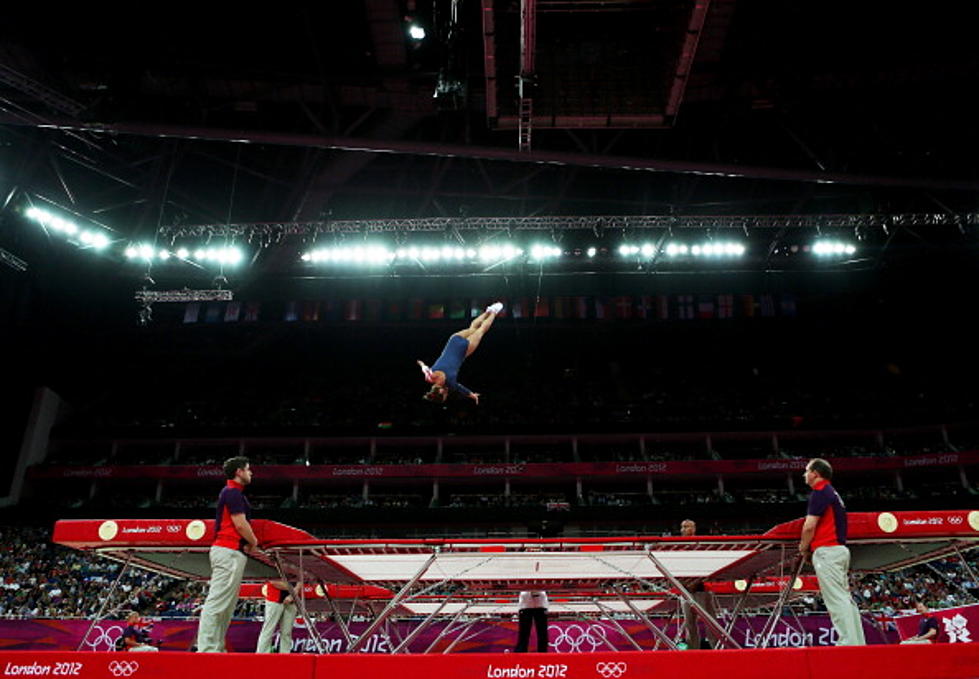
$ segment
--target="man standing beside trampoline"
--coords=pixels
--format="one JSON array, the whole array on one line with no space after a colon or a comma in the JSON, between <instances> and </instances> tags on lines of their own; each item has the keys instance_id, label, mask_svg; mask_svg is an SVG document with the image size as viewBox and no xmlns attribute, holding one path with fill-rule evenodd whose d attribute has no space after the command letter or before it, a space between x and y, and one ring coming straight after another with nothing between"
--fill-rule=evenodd
<instances>
[{"instance_id":1,"label":"man standing beside trampoline","mask_svg":"<svg viewBox=\"0 0 979 679\"><path fill-rule=\"evenodd\" d=\"M799 551L803 558L810 554L822 597L839 637L838 645L866 645L860 614L850 594L848 579L850 552L846 546L847 526L847 514L842 500L830 483L833 473L831 465L825 460L816 457L807 464L804 474L805 482L812 488L799 545Z\"/></svg>"}]
</instances>

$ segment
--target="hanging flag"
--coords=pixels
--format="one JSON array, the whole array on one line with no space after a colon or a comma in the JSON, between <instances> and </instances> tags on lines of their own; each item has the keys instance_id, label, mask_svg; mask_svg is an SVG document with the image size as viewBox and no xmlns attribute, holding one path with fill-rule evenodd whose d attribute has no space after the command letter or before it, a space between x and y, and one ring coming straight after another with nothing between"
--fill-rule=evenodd
<instances>
[{"instance_id":1,"label":"hanging flag","mask_svg":"<svg viewBox=\"0 0 979 679\"><path fill-rule=\"evenodd\" d=\"M786 293L781 296L780 305L781 315L788 317L795 317L797 314L796 298L792 294Z\"/></svg>"},{"instance_id":2,"label":"hanging flag","mask_svg":"<svg viewBox=\"0 0 979 679\"><path fill-rule=\"evenodd\" d=\"M559 297L555 297L552 303L554 319L565 319L571 317L571 298L564 296Z\"/></svg>"},{"instance_id":3,"label":"hanging flag","mask_svg":"<svg viewBox=\"0 0 979 679\"><path fill-rule=\"evenodd\" d=\"M733 295L727 294L722 294L717 296L717 317L723 319L729 319L734 317L734 304Z\"/></svg>"},{"instance_id":4,"label":"hanging flag","mask_svg":"<svg viewBox=\"0 0 979 679\"><path fill-rule=\"evenodd\" d=\"M362 320L363 310L363 305L362 300L356 299L351 300L346 300L344 304L344 311L343 320L350 322L358 322Z\"/></svg>"},{"instance_id":5,"label":"hanging flag","mask_svg":"<svg viewBox=\"0 0 979 679\"><path fill-rule=\"evenodd\" d=\"M703 320L714 319L715 309L713 297L702 297L698 299L697 312L697 318Z\"/></svg>"},{"instance_id":6,"label":"hanging flag","mask_svg":"<svg viewBox=\"0 0 979 679\"><path fill-rule=\"evenodd\" d=\"M577 296L573 298L572 311L572 316L577 319L589 319L589 298L585 296Z\"/></svg>"},{"instance_id":7,"label":"hanging flag","mask_svg":"<svg viewBox=\"0 0 979 679\"><path fill-rule=\"evenodd\" d=\"M296 301L289 301L286 305L284 316L284 320L287 322L293 322L298 320L298 305Z\"/></svg>"},{"instance_id":8,"label":"hanging flag","mask_svg":"<svg viewBox=\"0 0 979 679\"><path fill-rule=\"evenodd\" d=\"M413 298L409 300L408 315L409 320L421 320L424 316L424 300L417 298Z\"/></svg>"},{"instance_id":9,"label":"hanging flag","mask_svg":"<svg viewBox=\"0 0 979 679\"><path fill-rule=\"evenodd\" d=\"M643 295L636 298L635 314L637 318L646 320L653 318L654 309L653 306L653 297L649 295Z\"/></svg>"},{"instance_id":10,"label":"hanging flag","mask_svg":"<svg viewBox=\"0 0 979 679\"><path fill-rule=\"evenodd\" d=\"M517 319L522 318L526 318L528 315L528 302L526 298L518 298L513 301L511 309L513 318Z\"/></svg>"},{"instance_id":11,"label":"hanging flag","mask_svg":"<svg viewBox=\"0 0 979 679\"><path fill-rule=\"evenodd\" d=\"M260 306L260 302L254 301L246 302L244 321L247 322L257 322L259 318Z\"/></svg>"},{"instance_id":12,"label":"hanging flag","mask_svg":"<svg viewBox=\"0 0 979 679\"><path fill-rule=\"evenodd\" d=\"M305 322L314 322L319 320L319 302L308 300L303 302L302 309L302 320Z\"/></svg>"},{"instance_id":13,"label":"hanging flag","mask_svg":"<svg viewBox=\"0 0 979 679\"><path fill-rule=\"evenodd\" d=\"M613 307L613 314L615 319L620 320L631 320L633 316L633 301L631 296L619 296L612 299Z\"/></svg>"},{"instance_id":14,"label":"hanging flag","mask_svg":"<svg viewBox=\"0 0 979 679\"><path fill-rule=\"evenodd\" d=\"M364 305L364 320L371 322L377 322L380 320L382 304L380 299L375 298L369 298Z\"/></svg>"},{"instance_id":15,"label":"hanging flag","mask_svg":"<svg viewBox=\"0 0 979 679\"><path fill-rule=\"evenodd\" d=\"M428 303L427 318L431 320L439 320L445 318L445 306L443 303L435 302Z\"/></svg>"},{"instance_id":16,"label":"hanging flag","mask_svg":"<svg viewBox=\"0 0 979 679\"><path fill-rule=\"evenodd\" d=\"M319 317L321 320L333 322L339 321L343 316L343 312L345 308L345 303L334 299L322 300L319 306Z\"/></svg>"},{"instance_id":17,"label":"hanging flag","mask_svg":"<svg viewBox=\"0 0 979 679\"><path fill-rule=\"evenodd\" d=\"M599 296L594 298L595 312L595 320L607 320L610 316L610 312L608 298Z\"/></svg>"},{"instance_id":18,"label":"hanging flag","mask_svg":"<svg viewBox=\"0 0 979 679\"><path fill-rule=\"evenodd\" d=\"M236 322L239 320L241 309L241 302L236 300L229 301L225 309L224 322Z\"/></svg>"},{"instance_id":19,"label":"hanging flag","mask_svg":"<svg viewBox=\"0 0 979 679\"><path fill-rule=\"evenodd\" d=\"M448 318L455 320L462 320L466 318L466 312L469 305L465 300L457 299L452 299L449 304Z\"/></svg>"},{"instance_id":20,"label":"hanging flag","mask_svg":"<svg viewBox=\"0 0 979 679\"><path fill-rule=\"evenodd\" d=\"M677 317L681 320L692 320L696 317L693 295L677 295Z\"/></svg>"},{"instance_id":21,"label":"hanging flag","mask_svg":"<svg viewBox=\"0 0 979 679\"><path fill-rule=\"evenodd\" d=\"M757 306L753 295L741 295L741 304L743 316L750 318L756 316Z\"/></svg>"},{"instance_id":22,"label":"hanging flag","mask_svg":"<svg viewBox=\"0 0 979 679\"><path fill-rule=\"evenodd\" d=\"M200 310L200 303L196 302L186 304L183 322L185 324L198 322Z\"/></svg>"},{"instance_id":23,"label":"hanging flag","mask_svg":"<svg viewBox=\"0 0 979 679\"><path fill-rule=\"evenodd\" d=\"M219 322L222 318L224 309L222 303L218 302L207 303L205 314L205 323L214 323Z\"/></svg>"},{"instance_id":24,"label":"hanging flag","mask_svg":"<svg viewBox=\"0 0 979 679\"><path fill-rule=\"evenodd\" d=\"M540 297L535 300L534 311L534 318L546 318L550 316L550 300L546 297Z\"/></svg>"},{"instance_id":25,"label":"hanging flag","mask_svg":"<svg viewBox=\"0 0 979 679\"><path fill-rule=\"evenodd\" d=\"M655 300L656 306L656 317L660 320L669 320L669 295L657 295Z\"/></svg>"},{"instance_id":26,"label":"hanging flag","mask_svg":"<svg viewBox=\"0 0 979 679\"><path fill-rule=\"evenodd\" d=\"M398 321L402 320L403 314L403 306L401 300L389 300L386 305L385 314L385 320L390 321Z\"/></svg>"},{"instance_id":27,"label":"hanging flag","mask_svg":"<svg viewBox=\"0 0 979 679\"><path fill-rule=\"evenodd\" d=\"M760 298L760 311L762 317L775 317L775 303L772 294L763 294Z\"/></svg>"}]
</instances>

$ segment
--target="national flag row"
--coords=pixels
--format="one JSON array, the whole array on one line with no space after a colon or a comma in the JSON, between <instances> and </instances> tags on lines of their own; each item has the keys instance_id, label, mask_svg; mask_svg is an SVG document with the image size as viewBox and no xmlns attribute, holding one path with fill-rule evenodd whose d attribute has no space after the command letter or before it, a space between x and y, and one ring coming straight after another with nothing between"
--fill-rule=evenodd
<instances>
[{"instance_id":1,"label":"national flag row","mask_svg":"<svg viewBox=\"0 0 979 679\"><path fill-rule=\"evenodd\" d=\"M796 298L788 293L766 294L751 294L604 296L551 296L536 298L523 297L501 300L505 306L500 318L617 321L711 320L716 319L794 317L798 314ZM184 310L183 323L252 322L383 322L445 320L466 320L477 316L497 298L436 300L419 298L405 299L368 298L291 301L281 303L246 301L188 303Z\"/></svg>"}]
</instances>

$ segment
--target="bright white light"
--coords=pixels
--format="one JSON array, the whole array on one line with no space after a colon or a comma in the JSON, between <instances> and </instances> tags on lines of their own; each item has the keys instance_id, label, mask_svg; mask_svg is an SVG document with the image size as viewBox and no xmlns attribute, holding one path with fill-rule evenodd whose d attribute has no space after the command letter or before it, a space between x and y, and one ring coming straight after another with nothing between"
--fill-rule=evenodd
<instances>
[{"instance_id":1,"label":"bright white light","mask_svg":"<svg viewBox=\"0 0 979 679\"><path fill-rule=\"evenodd\" d=\"M86 244L90 244L92 240L93 234L84 230L80 235L79 239L82 243Z\"/></svg>"},{"instance_id":2,"label":"bright white light","mask_svg":"<svg viewBox=\"0 0 979 679\"><path fill-rule=\"evenodd\" d=\"M679 253L679 246L674 243L669 243L666 248L666 254L670 257L676 257Z\"/></svg>"},{"instance_id":3,"label":"bright white light","mask_svg":"<svg viewBox=\"0 0 979 679\"><path fill-rule=\"evenodd\" d=\"M594 247L589 247L586 252L587 257L595 257L597 253L597 249Z\"/></svg>"},{"instance_id":4,"label":"bright white light","mask_svg":"<svg viewBox=\"0 0 979 679\"><path fill-rule=\"evenodd\" d=\"M477 255L477 251L474 249L467 249L466 252L466 257L470 259L474 259Z\"/></svg>"},{"instance_id":5,"label":"bright white light","mask_svg":"<svg viewBox=\"0 0 979 679\"><path fill-rule=\"evenodd\" d=\"M153 247L147 244L142 244L144 245L139 246L139 254L144 260L148 261L152 259L154 254Z\"/></svg>"},{"instance_id":6,"label":"bright white light","mask_svg":"<svg viewBox=\"0 0 979 679\"><path fill-rule=\"evenodd\" d=\"M562 253L558 247L537 244L531 247L531 257L537 260L541 260L559 257Z\"/></svg>"},{"instance_id":7,"label":"bright white light","mask_svg":"<svg viewBox=\"0 0 979 679\"><path fill-rule=\"evenodd\" d=\"M194 254L194 258L199 261L204 261L208 253L203 249L197 249Z\"/></svg>"},{"instance_id":8,"label":"bright white light","mask_svg":"<svg viewBox=\"0 0 979 679\"><path fill-rule=\"evenodd\" d=\"M309 262L312 258L311 254L307 252L308 253L303 253L301 256L301 260L305 262Z\"/></svg>"},{"instance_id":9,"label":"bright white light","mask_svg":"<svg viewBox=\"0 0 979 679\"><path fill-rule=\"evenodd\" d=\"M855 254L856 250L855 246L851 244L847 244L845 249L845 253L849 255Z\"/></svg>"},{"instance_id":10,"label":"bright white light","mask_svg":"<svg viewBox=\"0 0 979 679\"><path fill-rule=\"evenodd\" d=\"M186 248L179 248L176 253L177 258L186 259L189 257L189 250Z\"/></svg>"},{"instance_id":11,"label":"bright white light","mask_svg":"<svg viewBox=\"0 0 979 679\"><path fill-rule=\"evenodd\" d=\"M31 219L39 222L44 220L46 216L44 212L38 208L34 207L31 207L26 210L25 215Z\"/></svg>"},{"instance_id":12,"label":"bright white light","mask_svg":"<svg viewBox=\"0 0 979 679\"><path fill-rule=\"evenodd\" d=\"M425 39L426 33L424 28L416 24L412 24L409 28L409 35L413 40L420 41Z\"/></svg>"},{"instance_id":13,"label":"bright white light","mask_svg":"<svg viewBox=\"0 0 979 679\"><path fill-rule=\"evenodd\" d=\"M170 252L164 249L161 249L158 254L160 260L167 261L170 257Z\"/></svg>"},{"instance_id":14,"label":"bright white light","mask_svg":"<svg viewBox=\"0 0 979 679\"><path fill-rule=\"evenodd\" d=\"M698 245L695 245L691 247L691 253L695 256L699 256L701 253L702 248Z\"/></svg>"},{"instance_id":15,"label":"bright white light","mask_svg":"<svg viewBox=\"0 0 979 679\"><path fill-rule=\"evenodd\" d=\"M125 249L125 256L129 259L133 259L137 257L139 253L136 247L130 246Z\"/></svg>"},{"instance_id":16,"label":"bright white light","mask_svg":"<svg viewBox=\"0 0 979 679\"><path fill-rule=\"evenodd\" d=\"M642 245L641 250L641 254L645 257L652 257L655 253L655 247L651 244L647 243Z\"/></svg>"}]
</instances>

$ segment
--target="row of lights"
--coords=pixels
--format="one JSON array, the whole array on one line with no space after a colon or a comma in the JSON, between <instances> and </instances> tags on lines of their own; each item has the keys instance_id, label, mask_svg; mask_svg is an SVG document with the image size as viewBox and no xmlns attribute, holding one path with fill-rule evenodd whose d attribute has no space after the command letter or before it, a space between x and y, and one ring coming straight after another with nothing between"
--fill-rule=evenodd
<instances>
[{"instance_id":1,"label":"row of lights","mask_svg":"<svg viewBox=\"0 0 979 679\"><path fill-rule=\"evenodd\" d=\"M524 250L508 244L501 246L483 246L478 249L453 246L431 247L408 247L391 250L381 245L373 245L316 249L302 254L301 259L306 262L323 263L385 265L396 261L419 261L427 263L480 261L486 263L492 263L509 260L522 255ZM561 254L559 250L545 246L534 246L531 257L540 259Z\"/></svg>"},{"instance_id":2,"label":"row of lights","mask_svg":"<svg viewBox=\"0 0 979 679\"><path fill-rule=\"evenodd\" d=\"M526 254L524 250L510 244L482 246L478 249L446 245L439 247L433 246L405 247L394 250L378 244L371 245L327 248L321 248L301 254L302 261L311 263L388 265L398 261L404 262L415 261L427 263L458 263L471 262L492 263L507 261ZM740 242L709 242L690 244L679 242L670 242L660 249L650 243L640 244L621 244L617 251L623 257L654 258L658 253L671 259L692 257L696 258L719 259L744 257L748 248ZM542 262L559 258L565 255L596 257L600 251L595 247L565 251L558 247L544 244L535 244L529 248L528 257L533 261ZM852 255L857 249L851 244L834 241L818 241L810 248L814 254L824 257ZM602 255L608 251L602 248Z\"/></svg>"},{"instance_id":3,"label":"row of lights","mask_svg":"<svg viewBox=\"0 0 979 679\"><path fill-rule=\"evenodd\" d=\"M128 246L124 253L127 259L144 262L161 261L167 261L173 258L186 261L206 262L233 265L239 264L244 258L244 254L239 248L233 247L205 248L197 248L193 250L183 247L174 250L158 249L151 244L143 243Z\"/></svg>"},{"instance_id":4,"label":"row of lights","mask_svg":"<svg viewBox=\"0 0 979 679\"><path fill-rule=\"evenodd\" d=\"M745 254L746 248L743 244L735 242L710 242L690 245L677 242L670 242L660 252L671 258L687 256L702 257L739 257ZM640 246L636 245L624 244L619 247L619 254L626 257L639 255L650 258L656 255L658 251L654 245L647 243Z\"/></svg>"},{"instance_id":5,"label":"row of lights","mask_svg":"<svg viewBox=\"0 0 979 679\"><path fill-rule=\"evenodd\" d=\"M111 243L108 235L101 231L81 228L76 223L37 207L30 207L25 212L26 216L47 229L64 234L68 240L81 246L101 250L107 247Z\"/></svg>"}]
</instances>

